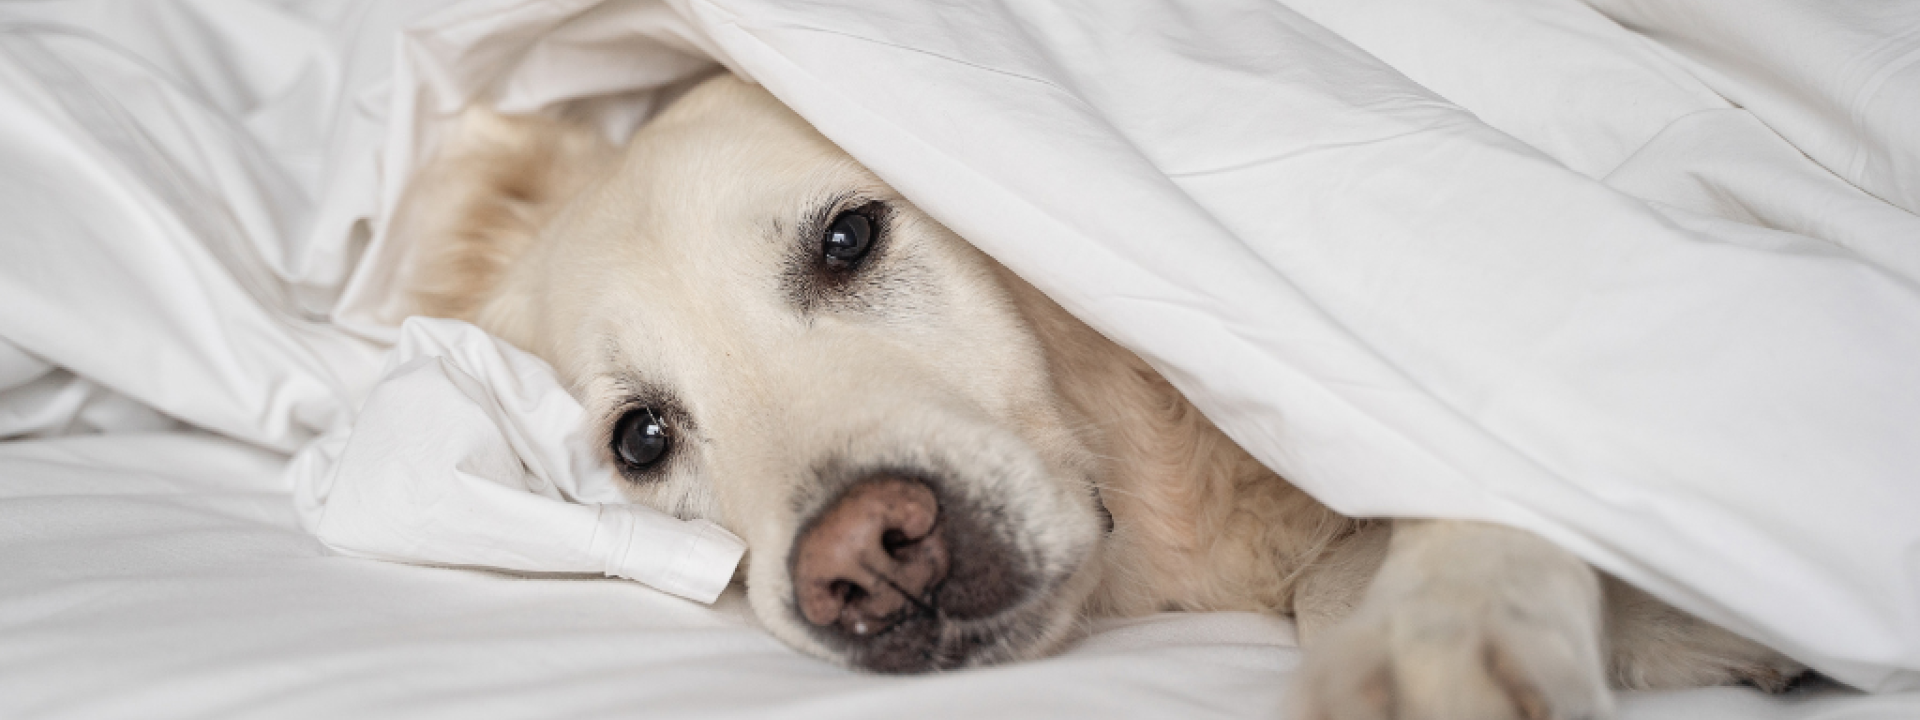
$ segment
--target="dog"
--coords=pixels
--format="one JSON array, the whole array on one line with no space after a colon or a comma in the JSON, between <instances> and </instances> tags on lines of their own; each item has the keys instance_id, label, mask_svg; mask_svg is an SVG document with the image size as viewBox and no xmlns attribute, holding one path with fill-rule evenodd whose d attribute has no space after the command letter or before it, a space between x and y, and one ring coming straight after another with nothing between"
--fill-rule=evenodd
<instances>
[{"instance_id":1,"label":"dog","mask_svg":"<svg viewBox=\"0 0 1920 720\"><path fill-rule=\"evenodd\" d=\"M799 651L849 667L894 674L961 668L1041 657L1069 642L1086 617L1229 610L1276 613L1294 618L1308 655L1289 700L1300 718L1597 718L1612 714L1611 690L1744 683L1777 691L1806 669L1781 654L1669 607L1523 530L1465 521L1352 519L1329 510L1242 451L1146 363L1071 316L1029 285L924 214L758 86L724 74L699 82L618 147L582 124L469 109L407 189L392 231L413 248L404 272L418 313L467 320L548 361L588 409L588 428L634 502L722 524L749 543L741 574L753 612L770 632Z\"/></svg>"}]
</instances>

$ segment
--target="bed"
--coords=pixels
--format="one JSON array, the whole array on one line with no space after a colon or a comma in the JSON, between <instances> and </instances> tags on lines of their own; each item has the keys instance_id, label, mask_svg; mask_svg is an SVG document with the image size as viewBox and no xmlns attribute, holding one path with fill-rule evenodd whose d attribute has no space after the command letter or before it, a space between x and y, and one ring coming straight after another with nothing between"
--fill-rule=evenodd
<instances>
[{"instance_id":1,"label":"bed","mask_svg":"<svg viewBox=\"0 0 1920 720\"><path fill-rule=\"evenodd\" d=\"M1284 619L1221 612L1100 622L1061 656L1013 666L906 678L863 676L797 655L757 629L736 586L707 606L620 579L385 562L341 555L303 528L288 458L350 428L401 328L407 249L387 240L390 208L447 119L476 101L510 112L578 112L617 137L691 80L724 68L756 80L932 214L1161 370L1249 451L1344 513L1488 519L1529 528L1686 609L1782 648L1842 683L1778 698L1735 687L1626 695L1625 718L1920 718L1920 312L1920 7L1883 2L1396 0L978 7L738 0L340 3L77 0L0 5L0 511L0 717L413 717L1274 716L1301 655Z\"/></svg>"}]
</instances>

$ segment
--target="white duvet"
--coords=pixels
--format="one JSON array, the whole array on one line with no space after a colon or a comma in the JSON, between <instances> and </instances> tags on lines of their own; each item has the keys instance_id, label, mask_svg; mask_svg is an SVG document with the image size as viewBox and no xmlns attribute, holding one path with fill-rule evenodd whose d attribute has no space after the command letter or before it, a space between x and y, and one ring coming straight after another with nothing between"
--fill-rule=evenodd
<instances>
[{"instance_id":1,"label":"white duvet","mask_svg":"<svg viewBox=\"0 0 1920 720\"><path fill-rule=\"evenodd\" d=\"M1244 616L1166 617L1108 627L1064 657L1030 665L907 680L854 676L796 656L751 629L735 599L709 610L620 581L532 580L331 557L298 528L278 458L352 425L398 332L407 249L388 242L383 227L410 169L432 146L439 123L471 101L526 113L585 98L610 134L643 120L657 90L722 64L763 84L915 202L1163 371L1245 448L1345 513L1484 518L1528 527L1685 608L1770 643L1873 696L1770 701L1733 689L1630 698L1628 716L1920 716L1920 653L1920 101L1920 10L1910 3L1406 1L968 6L736 0L305 4L81 1L0 5L0 437L0 463L0 715L424 714L510 716L644 713L731 716L907 712L1249 716L1271 711L1295 658L1283 623Z\"/></svg>"}]
</instances>

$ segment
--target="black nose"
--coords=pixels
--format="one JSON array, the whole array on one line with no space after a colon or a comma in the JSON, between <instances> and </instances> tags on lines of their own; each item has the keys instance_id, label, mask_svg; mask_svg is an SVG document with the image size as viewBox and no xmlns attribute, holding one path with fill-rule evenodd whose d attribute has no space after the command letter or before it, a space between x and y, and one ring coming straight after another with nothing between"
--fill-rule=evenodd
<instances>
[{"instance_id":1,"label":"black nose","mask_svg":"<svg viewBox=\"0 0 1920 720\"><path fill-rule=\"evenodd\" d=\"M1005 634L1020 634L1022 619L1009 612L1032 588L1023 563L1000 538L1007 529L994 527L992 518L1006 516L942 496L935 485L904 472L873 473L851 484L799 530L789 562L796 610L817 634L853 665L881 672L913 672L962 666L983 647L1005 645Z\"/></svg>"}]
</instances>

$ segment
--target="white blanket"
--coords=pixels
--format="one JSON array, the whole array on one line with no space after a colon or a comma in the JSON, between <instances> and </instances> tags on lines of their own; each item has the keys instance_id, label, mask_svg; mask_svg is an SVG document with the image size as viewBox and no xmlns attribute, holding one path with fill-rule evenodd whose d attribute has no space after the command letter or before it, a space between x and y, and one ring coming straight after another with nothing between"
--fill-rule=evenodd
<instances>
[{"instance_id":1,"label":"white blanket","mask_svg":"<svg viewBox=\"0 0 1920 720\"><path fill-rule=\"evenodd\" d=\"M1529 527L1685 608L1771 643L1860 688L1891 690L1920 684L1920 432L1920 226L1899 198L1916 149L1897 121L1823 124L1820 137L1880 149L1884 169L1841 166L1778 106L1820 116L1859 98L1912 98L1918 24L1898 15L1850 24L1855 5L1832 4L1808 20L1867 30L1875 52L1767 54L1807 25L1736 21L1743 9L1701 1L1683 22L1608 6L1644 37L1575 2L1222 2L1192 12L1152 6L968 8L754 2L483 2L436 9L374 2L291 8L235 2L100 2L0 7L0 213L12 224L0 247L0 430L10 435L191 425L286 453L350 422L401 319L395 287L407 250L385 242L384 224L409 170L431 147L438 123L471 101L526 113L589 97L610 134L624 132L651 111L651 92L722 62L759 81L920 205L1161 369L1247 449L1346 513L1487 518ZM1820 87L1837 62L1875 80L1829 93L1772 92L1770 104L1734 97L1744 87ZM1708 54L1671 39L1738 32ZM1769 85L1768 67L1805 71Z\"/></svg>"}]
</instances>

